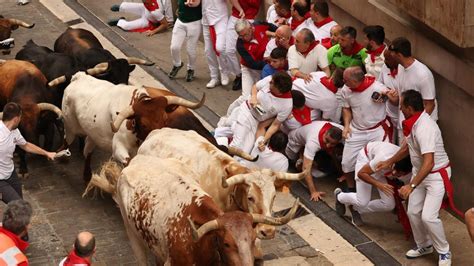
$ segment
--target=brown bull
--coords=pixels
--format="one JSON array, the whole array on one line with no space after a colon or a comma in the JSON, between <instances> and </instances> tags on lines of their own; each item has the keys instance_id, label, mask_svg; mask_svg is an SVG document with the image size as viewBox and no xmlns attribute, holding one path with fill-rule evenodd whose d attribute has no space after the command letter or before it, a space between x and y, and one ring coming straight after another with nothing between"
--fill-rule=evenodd
<instances>
[{"instance_id":1,"label":"brown bull","mask_svg":"<svg viewBox=\"0 0 474 266\"><path fill-rule=\"evenodd\" d=\"M13 39L10 39L12 31L17 29L20 26L26 28L30 28L34 27L35 24L27 24L27 23L17 19L12 19L14 18L7 19L0 15L0 51L1 49L3 54L8 54L10 53L10 49L14 47L14 43Z\"/></svg>"}]
</instances>

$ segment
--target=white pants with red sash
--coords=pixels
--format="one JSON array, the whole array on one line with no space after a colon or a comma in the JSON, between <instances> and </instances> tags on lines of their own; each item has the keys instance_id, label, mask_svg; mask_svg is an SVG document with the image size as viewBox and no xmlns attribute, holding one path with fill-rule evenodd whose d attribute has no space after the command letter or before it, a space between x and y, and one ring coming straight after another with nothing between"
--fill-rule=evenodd
<instances>
[{"instance_id":1,"label":"white pants with red sash","mask_svg":"<svg viewBox=\"0 0 474 266\"><path fill-rule=\"evenodd\" d=\"M218 21L215 25L203 25L203 35L205 47L205 52L210 72L211 79L219 80L220 71L221 73L228 74L227 59L225 52L227 16Z\"/></svg>"},{"instance_id":2,"label":"white pants with red sash","mask_svg":"<svg viewBox=\"0 0 474 266\"><path fill-rule=\"evenodd\" d=\"M352 205L359 213L382 212L387 212L392 210L395 206L395 200L392 194L389 196L382 191L383 190L378 190L381 199L371 200L372 189L372 185L369 184L357 177L357 174L363 166L370 162L363 148L358 154L355 168L356 178L355 176L356 186L356 193L340 193L337 198L340 202L346 205ZM371 176L382 183L387 183L387 178L380 173L375 173Z\"/></svg>"},{"instance_id":3,"label":"white pants with red sash","mask_svg":"<svg viewBox=\"0 0 474 266\"><path fill-rule=\"evenodd\" d=\"M117 26L127 31L138 29L145 28L149 26L150 21L156 21L151 12L146 9L143 3L136 3L124 2L120 4L120 12L132 13L140 16L140 18L130 21L123 19L119 19Z\"/></svg>"},{"instance_id":4,"label":"white pants with red sash","mask_svg":"<svg viewBox=\"0 0 474 266\"><path fill-rule=\"evenodd\" d=\"M258 81L260 80L261 74L261 70L257 70L251 69L245 66L241 65L242 75L242 95L238 98L231 104L230 104L227 112L227 116L230 116L233 110L241 105L244 101L248 99L251 94L251 90L254 84Z\"/></svg>"},{"instance_id":5,"label":"white pants with red sash","mask_svg":"<svg viewBox=\"0 0 474 266\"><path fill-rule=\"evenodd\" d=\"M255 143L255 136L258 126L258 120L254 118L250 111L249 107L248 107L246 102L244 102L239 109L238 117L235 123L233 123L232 128L233 134L234 132L232 143L231 141L230 146L234 147L239 148L243 151L250 154L252 150Z\"/></svg>"},{"instance_id":6,"label":"white pants with red sash","mask_svg":"<svg viewBox=\"0 0 474 266\"><path fill-rule=\"evenodd\" d=\"M413 232L414 239L418 247L426 247L432 244L438 253L443 254L449 252L449 243L447 242L442 222L439 217L439 212L445 193L445 188L441 174L447 175L449 179L451 176L451 169L449 166L432 172L413 190L409 197L407 212Z\"/></svg>"},{"instance_id":7,"label":"white pants with red sash","mask_svg":"<svg viewBox=\"0 0 474 266\"><path fill-rule=\"evenodd\" d=\"M351 134L349 138L345 140L345 142L342 159L342 169L344 173L354 172L358 153L370 142L377 141L388 141L387 134L384 129L381 125L375 128L366 130L359 130L355 128L350 124Z\"/></svg>"}]
</instances>

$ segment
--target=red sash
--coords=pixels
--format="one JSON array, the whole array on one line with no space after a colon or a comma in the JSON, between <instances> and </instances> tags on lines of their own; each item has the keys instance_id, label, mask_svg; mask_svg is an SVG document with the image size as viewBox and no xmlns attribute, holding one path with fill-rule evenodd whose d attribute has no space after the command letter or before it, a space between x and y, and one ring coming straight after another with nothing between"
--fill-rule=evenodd
<instances>
[{"instance_id":1,"label":"red sash","mask_svg":"<svg viewBox=\"0 0 474 266\"><path fill-rule=\"evenodd\" d=\"M318 28L322 27L323 26L328 23L332 22L334 20L330 17L328 17L319 22L314 22L314 25Z\"/></svg>"},{"instance_id":2,"label":"red sash","mask_svg":"<svg viewBox=\"0 0 474 266\"><path fill-rule=\"evenodd\" d=\"M148 23L148 26L143 28L133 29L129 31L132 32L138 32L140 33L145 32L151 30L149 31L156 29L159 25L159 23L155 23L157 24L151 22L150 20Z\"/></svg>"},{"instance_id":3,"label":"red sash","mask_svg":"<svg viewBox=\"0 0 474 266\"><path fill-rule=\"evenodd\" d=\"M445 189L447 196L447 198L443 199L443 201L441 205L441 208L445 209L449 207L449 208L462 218L464 219L464 213L458 209L455 205L454 200L454 190L447 171L446 169L451 166L449 162L448 165L445 166L437 170L430 172L430 174L437 173L441 175Z\"/></svg>"},{"instance_id":4,"label":"red sash","mask_svg":"<svg viewBox=\"0 0 474 266\"><path fill-rule=\"evenodd\" d=\"M394 126L390 119L387 116L386 118L378 123L374 126L370 128L366 129L367 130L371 130L379 127L381 125L384 131L383 141L385 141L387 138L388 137L390 143L392 143L393 134Z\"/></svg>"},{"instance_id":5,"label":"red sash","mask_svg":"<svg viewBox=\"0 0 474 266\"><path fill-rule=\"evenodd\" d=\"M217 37L215 29L213 25L211 26L209 26L210 36L212 43L213 50L214 50L217 56L220 56L220 53L217 51L216 44Z\"/></svg>"},{"instance_id":6,"label":"red sash","mask_svg":"<svg viewBox=\"0 0 474 266\"><path fill-rule=\"evenodd\" d=\"M321 78L320 81L322 85L335 94L336 92L337 94L337 89L332 80L325 76Z\"/></svg>"},{"instance_id":7,"label":"red sash","mask_svg":"<svg viewBox=\"0 0 474 266\"><path fill-rule=\"evenodd\" d=\"M316 47L319 42L320 41L313 41L305 52L300 53L305 57Z\"/></svg>"},{"instance_id":8,"label":"red sash","mask_svg":"<svg viewBox=\"0 0 474 266\"><path fill-rule=\"evenodd\" d=\"M156 0L147 0L149 1L145 1L145 3L143 3L146 9L151 12L156 10L159 9L159 6Z\"/></svg>"},{"instance_id":9,"label":"red sash","mask_svg":"<svg viewBox=\"0 0 474 266\"><path fill-rule=\"evenodd\" d=\"M292 109L292 113L295 119L304 126L310 123L311 123L311 108L310 108L305 105L302 110L301 110L294 108Z\"/></svg>"},{"instance_id":10,"label":"red sash","mask_svg":"<svg viewBox=\"0 0 474 266\"><path fill-rule=\"evenodd\" d=\"M417 112L414 114L409 118L403 121L402 122L403 133L405 137L409 136L411 134L412 128L413 126L422 114L424 112Z\"/></svg>"},{"instance_id":11,"label":"red sash","mask_svg":"<svg viewBox=\"0 0 474 266\"><path fill-rule=\"evenodd\" d=\"M349 87L350 90L354 92L362 92L366 90L369 87L375 82L375 77L370 76L366 76L362 82L359 86L355 88L351 88Z\"/></svg>"},{"instance_id":12,"label":"red sash","mask_svg":"<svg viewBox=\"0 0 474 266\"><path fill-rule=\"evenodd\" d=\"M374 63L375 63L375 60L376 56L380 56L384 50L385 49L385 45L384 44L382 45L378 48L374 50L370 51L367 51L367 52L370 56L371 62Z\"/></svg>"},{"instance_id":13,"label":"red sash","mask_svg":"<svg viewBox=\"0 0 474 266\"><path fill-rule=\"evenodd\" d=\"M333 125L328 122L327 124L326 122L319 132L318 137L319 142L321 147L321 149L325 150L329 150L324 141L324 135L329 129L333 127Z\"/></svg>"}]
</instances>

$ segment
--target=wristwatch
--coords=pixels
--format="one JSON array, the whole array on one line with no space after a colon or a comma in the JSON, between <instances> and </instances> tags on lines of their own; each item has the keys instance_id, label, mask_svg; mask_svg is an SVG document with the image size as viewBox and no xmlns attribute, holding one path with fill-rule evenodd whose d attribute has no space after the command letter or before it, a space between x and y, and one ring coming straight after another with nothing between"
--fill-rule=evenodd
<instances>
[{"instance_id":1,"label":"wristwatch","mask_svg":"<svg viewBox=\"0 0 474 266\"><path fill-rule=\"evenodd\" d=\"M417 188L416 187L416 185L412 183L411 182L410 187L413 189Z\"/></svg>"}]
</instances>

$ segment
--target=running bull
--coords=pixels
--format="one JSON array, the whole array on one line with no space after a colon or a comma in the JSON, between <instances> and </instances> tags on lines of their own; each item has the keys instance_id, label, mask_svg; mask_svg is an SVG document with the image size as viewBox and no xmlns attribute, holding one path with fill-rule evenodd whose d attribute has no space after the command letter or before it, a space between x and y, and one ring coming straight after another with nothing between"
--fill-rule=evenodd
<instances>
[{"instance_id":1,"label":"running bull","mask_svg":"<svg viewBox=\"0 0 474 266\"><path fill-rule=\"evenodd\" d=\"M1 50L3 54L9 54L14 46L14 40L11 36L11 32L16 29L20 26L26 28L33 28L35 24L29 24L23 21L16 19L12 19L14 18L7 19L0 15L0 50Z\"/></svg>"}]
</instances>

